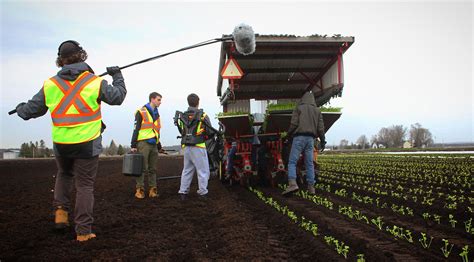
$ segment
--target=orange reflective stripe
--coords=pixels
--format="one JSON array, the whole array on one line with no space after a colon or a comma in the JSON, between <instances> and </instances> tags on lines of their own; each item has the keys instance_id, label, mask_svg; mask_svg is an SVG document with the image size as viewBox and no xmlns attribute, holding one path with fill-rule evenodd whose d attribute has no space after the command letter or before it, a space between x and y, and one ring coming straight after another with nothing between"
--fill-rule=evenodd
<instances>
[{"instance_id":1,"label":"orange reflective stripe","mask_svg":"<svg viewBox=\"0 0 474 262\"><path fill-rule=\"evenodd\" d=\"M151 122L149 117L148 116L148 112L146 108L143 108L139 110L139 111L142 117L142 122L141 129L150 129L154 128L154 123Z\"/></svg>"},{"instance_id":2,"label":"orange reflective stripe","mask_svg":"<svg viewBox=\"0 0 474 262\"><path fill-rule=\"evenodd\" d=\"M160 132L161 126L160 118L158 118L153 124L153 126L154 130L158 133Z\"/></svg>"},{"instance_id":3,"label":"orange reflective stripe","mask_svg":"<svg viewBox=\"0 0 474 262\"><path fill-rule=\"evenodd\" d=\"M81 91L93 80L97 77L91 74L83 74L75 81L74 86L69 82L62 79L56 76L51 79L57 85L62 87L67 90L67 92L61 101L56 108L55 113L61 115L65 114L70 107L74 104L80 113L90 112L92 110L84 101L80 96Z\"/></svg>"},{"instance_id":4,"label":"orange reflective stripe","mask_svg":"<svg viewBox=\"0 0 474 262\"><path fill-rule=\"evenodd\" d=\"M83 73L84 78L83 76L80 80L75 80L75 85L72 85L70 82L62 80L71 88L74 88L76 85L81 87L79 89L75 94L73 98L77 104L81 106L76 106L76 108L80 111L84 111L80 113L92 112L92 110L88 104L83 99L80 94L83 89L92 81L96 78L96 76L92 74L91 74L86 71L86 72ZM79 81L83 81L85 83L77 82ZM71 104L70 103L69 107L73 105ZM68 109L70 108L66 108L66 112ZM79 101L76 100L79 99Z\"/></svg>"},{"instance_id":5,"label":"orange reflective stripe","mask_svg":"<svg viewBox=\"0 0 474 262\"><path fill-rule=\"evenodd\" d=\"M49 79L63 92L64 96L51 114L52 119L54 126L62 126L78 124L94 121L101 118L100 104L98 109L95 112L90 106L80 95L83 89L90 83L98 77L86 71L77 78L73 84L56 76ZM74 105L79 114L67 114L67 111Z\"/></svg>"},{"instance_id":6,"label":"orange reflective stripe","mask_svg":"<svg viewBox=\"0 0 474 262\"><path fill-rule=\"evenodd\" d=\"M143 109L143 107L140 111L140 113L142 116L142 121L148 124L149 123L151 123L148 117L148 114L147 109Z\"/></svg>"}]
</instances>

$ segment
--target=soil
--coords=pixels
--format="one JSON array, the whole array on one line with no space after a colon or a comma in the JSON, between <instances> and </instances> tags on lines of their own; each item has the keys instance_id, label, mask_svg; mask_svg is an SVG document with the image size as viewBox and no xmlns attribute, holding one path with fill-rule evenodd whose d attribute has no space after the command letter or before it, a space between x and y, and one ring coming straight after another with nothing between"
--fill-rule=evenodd
<instances>
[{"instance_id":1,"label":"soil","mask_svg":"<svg viewBox=\"0 0 474 262\"><path fill-rule=\"evenodd\" d=\"M179 261L227 260L304 261L339 261L345 258L337 253L334 247L325 243L324 236L332 236L350 246L349 261L356 261L356 254L363 254L366 261L438 261L442 258L433 251L421 250L371 226L347 218L337 212L314 204L298 197L287 198L281 197L281 188L257 187L267 196L317 224L319 236L315 237L294 223L287 217L257 198L255 194L238 185L229 186L214 178L209 181L209 197L203 200L196 195L197 185L195 177L189 197L183 201L178 197L179 179L158 180L159 197L154 199L147 198L140 200L134 198L135 183L133 178L122 175L122 158L101 158L95 188L94 224L93 230L97 235L96 239L82 243L75 241L75 234L72 227L64 232L53 231L52 199L55 175L57 171L54 159L0 160L0 261L23 260L142 260ZM160 156L158 163L158 177L180 176L183 159L175 156ZM317 194L328 198L336 204L349 204L346 200L317 190ZM405 221L387 213L386 218L388 222L399 223ZM355 204L357 208L374 217L372 209ZM416 227L426 230L420 221L412 221ZM437 227L435 231L445 235L449 230ZM459 260L457 252L449 259Z\"/></svg>"},{"instance_id":2,"label":"soil","mask_svg":"<svg viewBox=\"0 0 474 262\"><path fill-rule=\"evenodd\" d=\"M97 235L96 239L83 243L76 242L73 227L61 233L53 230L53 218L51 205L53 194L54 176L57 170L54 159L20 160L0 160L0 248L0 261L21 260L76 260L117 259L179 261L226 260L243 260L338 261L342 258L322 242L293 224L288 219L260 201L250 192L238 186L229 187L224 185L217 179L211 179L209 186L209 198L205 200L200 199L195 192L197 185L194 178L191 195L184 202L178 197L179 179L158 180L159 197L155 199L146 198L140 201L134 198L134 179L121 174L122 162L121 158L101 158L95 189L94 223L93 230ZM159 176L174 176L180 174L182 166L182 157L160 157L158 165Z\"/></svg>"}]
</instances>

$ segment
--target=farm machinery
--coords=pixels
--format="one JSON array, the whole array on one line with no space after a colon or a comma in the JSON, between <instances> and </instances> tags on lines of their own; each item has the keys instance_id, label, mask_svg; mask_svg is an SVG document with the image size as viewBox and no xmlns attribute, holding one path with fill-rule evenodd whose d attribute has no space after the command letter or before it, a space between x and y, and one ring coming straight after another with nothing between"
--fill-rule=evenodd
<instances>
[{"instance_id":1,"label":"farm machinery","mask_svg":"<svg viewBox=\"0 0 474 262\"><path fill-rule=\"evenodd\" d=\"M222 180L243 185L259 183L275 186L287 180L287 168L289 152L291 147L291 138L285 137L290 124L292 111L305 91L312 91L317 105L320 107L328 103L332 98L341 96L344 86L343 55L354 41L354 37L344 37L337 35L330 37L316 35L305 37L265 35L256 35L256 52L248 56L239 54L231 41L222 41L217 91L223 109L217 118L224 129L224 156L219 169L219 176ZM326 111L322 108L323 119L326 132L341 116L340 110L332 110ZM297 167L298 180L303 183L305 174L302 156ZM229 84L223 89L224 82Z\"/></svg>"}]
</instances>

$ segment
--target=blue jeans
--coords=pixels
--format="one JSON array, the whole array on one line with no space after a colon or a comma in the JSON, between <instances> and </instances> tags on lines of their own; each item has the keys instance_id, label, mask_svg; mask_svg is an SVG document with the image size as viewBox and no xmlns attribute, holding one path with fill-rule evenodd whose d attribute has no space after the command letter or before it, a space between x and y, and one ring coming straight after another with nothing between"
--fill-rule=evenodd
<instances>
[{"instance_id":1,"label":"blue jeans","mask_svg":"<svg viewBox=\"0 0 474 262\"><path fill-rule=\"evenodd\" d=\"M306 169L306 177L308 185L314 185L315 182L314 177L313 153L314 143L314 138L311 136L295 136L293 139L292 145L289 157L288 168L288 179L291 180L291 179L296 180L296 165L298 161L300 155L303 151L304 156L304 160Z\"/></svg>"},{"instance_id":2,"label":"blue jeans","mask_svg":"<svg viewBox=\"0 0 474 262\"><path fill-rule=\"evenodd\" d=\"M228 153L227 159L227 163L226 172L227 174L231 174L234 170L233 165L234 160L237 150L237 146L232 146Z\"/></svg>"}]
</instances>

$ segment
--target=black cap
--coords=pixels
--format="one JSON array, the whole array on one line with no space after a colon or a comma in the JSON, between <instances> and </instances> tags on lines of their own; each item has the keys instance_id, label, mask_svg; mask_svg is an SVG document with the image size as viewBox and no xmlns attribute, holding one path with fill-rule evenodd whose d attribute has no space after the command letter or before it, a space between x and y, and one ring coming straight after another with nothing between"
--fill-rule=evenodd
<instances>
[{"instance_id":1,"label":"black cap","mask_svg":"<svg viewBox=\"0 0 474 262\"><path fill-rule=\"evenodd\" d=\"M59 48L58 49L58 56L63 57L67 57L83 50L79 43L73 40L69 40L60 44Z\"/></svg>"}]
</instances>

